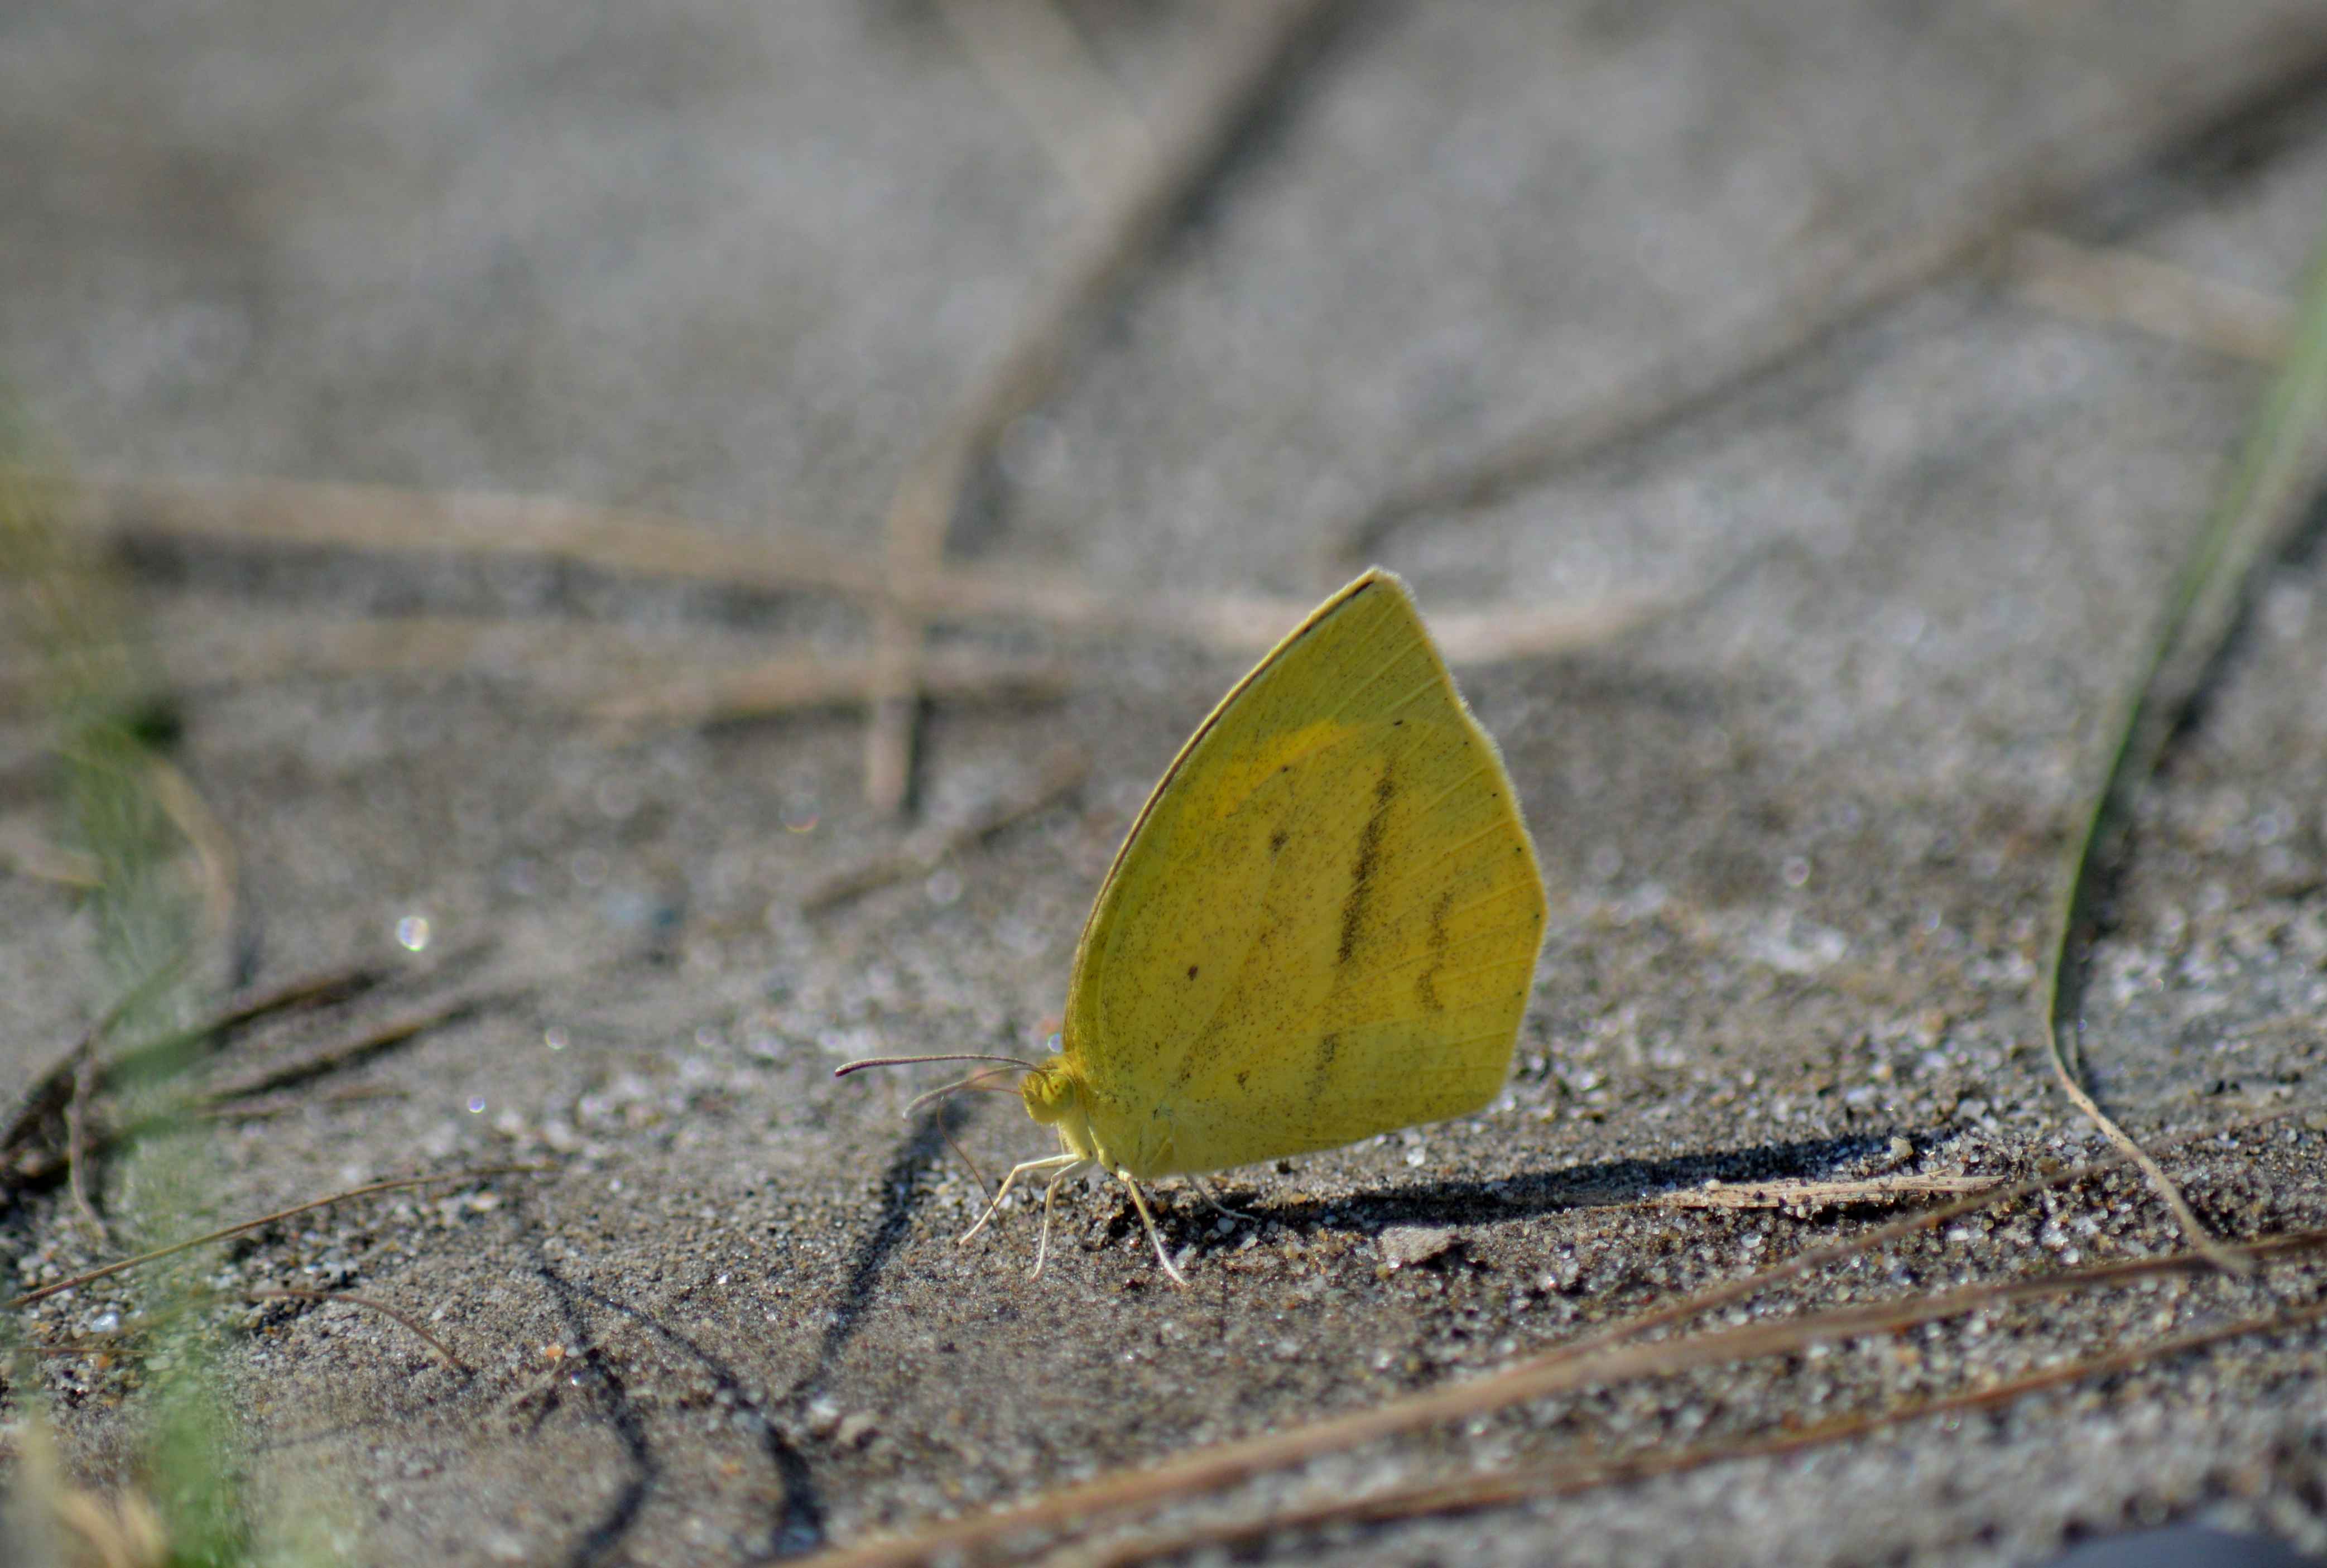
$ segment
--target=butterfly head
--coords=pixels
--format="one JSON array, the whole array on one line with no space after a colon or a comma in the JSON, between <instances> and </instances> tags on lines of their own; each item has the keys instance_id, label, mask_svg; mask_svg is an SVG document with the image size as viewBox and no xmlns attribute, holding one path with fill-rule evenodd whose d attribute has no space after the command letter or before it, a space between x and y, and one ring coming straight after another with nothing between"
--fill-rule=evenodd
<instances>
[{"instance_id":1,"label":"butterfly head","mask_svg":"<svg viewBox=\"0 0 2327 1568\"><path fill-rule=\"evenodd\" d=\"M1063 1055L1053 1055L1033 1068L1021 1082L1020 1091L1028 1114L1039 1123L1058 1127L1062 1143L1070 1152L1085 1158L1096 1157L1096 1146L1090 1128L1086 1094L1077 1071Z\"/></svg>"}]
</instances>

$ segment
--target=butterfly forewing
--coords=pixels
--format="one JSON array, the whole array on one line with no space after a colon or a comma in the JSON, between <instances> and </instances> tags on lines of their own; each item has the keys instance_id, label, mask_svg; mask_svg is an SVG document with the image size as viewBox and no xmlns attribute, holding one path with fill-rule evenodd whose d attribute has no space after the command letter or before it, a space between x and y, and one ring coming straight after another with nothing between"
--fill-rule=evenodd
<instances>
[{"instance_id":1,"label":"butterfly forewing","mask_svg":"<svg viewBox=\"0 0 2327 1568\"><path fill-rule=\"evenodd\" d=\"M1093 1125L1111 1155L1138 1176L1211 1170L1346 1143L1383 1130L1475 1110L1501 1086L1530 983L1545 914L1541 882L1508 779L1490 741L1463 707L1400 583L1372 572L1327 602L1235 688L1183 748L1120 851L1083 935L1068 1000L1066 1050L1089 1085Z\"/></svg>"}]
</instances>

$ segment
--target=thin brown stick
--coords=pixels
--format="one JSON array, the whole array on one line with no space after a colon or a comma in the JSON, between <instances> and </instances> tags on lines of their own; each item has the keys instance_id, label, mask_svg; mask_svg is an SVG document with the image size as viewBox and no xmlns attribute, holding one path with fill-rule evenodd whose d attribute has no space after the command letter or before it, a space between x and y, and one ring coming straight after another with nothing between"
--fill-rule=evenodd
<instances>
[{"instance_id":1,"label":"thin brown stick","mask_svg":"<svg viewBox=\"0 0 2327 1568\"><path fill-rule=\"evenodd\" d=\"M472 1369L444 1343L410 1314L371 1298L347 1292L331 1292L285 1287L248 1289L240 1293L247 1299L256 1301L284 1300L344 1304L378 1313L400 1324L428 1345L452 1367L466 1376Z\"/></svg>"},{"instance_id":2,"label":"thin brown stick","mask_svg":"<svg viewBox=\"0 0 2327 1568\"><path fill-rule=\"evenodd\" d=\"M98 887L103 882L102 863L94 854L56 845L42 835L28 816L0 822L0 867L34 880L82 889Z\"/></svg>"},{"instance_id":3,"label":"thin brown stick","mask_svg":"<svg viewBox=\"0 0 2327 1568\"><path fill-rule=\"evenodd\" d=\"M266 1287L228 1292L204 1292L175 1301L167 1311L103 1333L80 1335L36 1345L38 1354L51 1356L89 1354L184 1315L188 1311L229 1301L305 1301L327 1303L341 1302L383 1315L401 1324L430 1346L452 1367L465 1375L472 1370L441 1340L409 1314L374 1299L351 1293L285 1287Z\"/></svg>"},{"instance_id":4,"label":"thin brown stick","mask_svg":"<svg viewBox=\"0 0 2327 1568\"><path fill-rule=\"evenodd\" d=\"M529 555L613 573L721 582L767 592L834 593L871 604L892 597L928 620L1034 623L1063 634L1152 634L1237 655L1263 652L1309 614L1313 602L1253 594L1123 594L1098 589L1070 574L949 564L920 582L884 585L876 572L827 573L787 535L762 546L724 528L674 517L646 525L554 499L436 492L273 480L191 481L149 478L98 482L81 494L88 526L248 545ZM619 663L646 633L565 626L522 626L481 617L341 618L326 635L313 673L352 674L477 667L518 644L547 659ZM1440 607L1430 616L1434 636L1453 665L1491 663L1589 648L1690 600L1685 590L1565 604L1531 601ZM229 658L223 679L291 672L302 653L287 636L259 636L239 665ZM484 516L539 514L576 519L574 537L521 526L506 537L444 521L474 509ZM601 547L628 528L650 536L616 550ZM183 494L184 505L139 508ZM299 530L315 518L312 537Z\"/></svg>"},{"instance_id":5,"label":"thin brown stick","mask_svg":"<svg viewBox=\"0 0 2327 1568\"><path fill-rule=\"evenodd\" d=\"M2276 363L2294 337L2294 307L2274 295L2203 275L2121 249L2086 247L2048 231L2023 230L2009 240L2001 264L2013 289L2023 301L2046 310L2092 322L2129 325L2161 339L2254 362Z\"/></svg>"},{"instance_id":6,"label":"thin brown stick","mask_svg":"<svg viewBox=\"0 0 2327 1568\"><path fill-rule=\"evenodd\" d=\"M2284 19L2249 29L2201 60L2182 59L2153 79L2130 82L2104 106L2014 151L1955 197L1890 234L1855 233L1828 238L1763 309L1704 340L1685 344L1594 402L1551 416L1469 455L1431 463L1325 536L1330 558L1344 562L1369 555L1396 525L1421 514L1480 507L1568 463L1708 408L1839 330L1961 268L2007 236L2043 219L2103 178L2145 163L2253 103L2308 80L2327 65L2327 34L2311 19Z\"/></svg>"},{"instance_id":7,"label":"thin brown stick","mask_svg":"<svg viewBox=\"0 0 2327 1568\"><path fill-rule=\"evenodd\" d=\"M72 1091L65 1108L67 1140L68 1184L76 1210L98 1244L109 1244L109 1233L89 1194L86 1178L89 1157L87 1133L91 1099L98 1077L94 1040L85 1040L75 1062Z\"/></svg>"},{"instance_id":8,"label":"thin brown stick","mask_svg":"<svg viewBox=\"0 0 2327 1568\"><path fill-rule=\"evenodd\" d=\"M2086 1165L1980 1194L1877 1227L1866 1236L1806 1253L1737 1281L1726 1282L1589 1334L1570 1344L1472 1380L1435 1388L1282 1432L1212 1445L1148 1468L1120 1470L997 1512L834 1552L811 1560L820 1568L859 1568L914 1563L944 1552L968 1553L1014 1535L1157 1506L1369 1442L1584 1386L1606 1385L1790 1350L1809 1340L1883 1331L1911 1323L1914 1304L1882 1303L1643 1344L1628 1342L1657 1327L1688 1320L1837 1259L1939 1224L1957 1214L2082 1179L2126 1162L2114 1151ZM2041 1281L2014 1282L2014 1288L2042 1289Z\"/></svg>"},{"instance_id":9,"label":"thin brown stick","mask_svg":"<svg viewBox=\"0 0 2327 1568\"><path fill-rule=\"evenodd\" d=\"M1001 830L1030 817L1080 787L1088 774L1088 762L1080 753L1062 747L1046 757L1036 778L1023 788L996 800L964 823L916 834L896 851L836 875L812 890L802 901L803 913L822 913L877 889L930 871Z\"/></svg>"},{"instance_id":10,"label":"thin brown stick","mask_svg":"<svg viewBox=\"0 0 2327 1568\"><path fill-rule=\"evenodd\" d=\"M188 955L182 949L155 966L145 978L128 988L83 1032L79 1039L26 1090L17 1112L0 1138L0 1187L14 1185L47 1171L26 1169L27 1155L51 1117L68 1111L79 1084L83 1065L122 1020L174 984L182 973Z\"/></svg>"},{"instance_id":11,"label":"thin brown stick","mask_svg":"<svg viewBox=\"0 0 2327 1568\"><path fill-rule=\"evenodd\" d=\"M1909 1174L1859 1180L1807 1181L1726 1183L1679 1190L1658 1196L1650 1204L1660 1208L1721 1209L1801 1209L1892 1202L1903 1199L1982 1192L2005 1183L2001 1176L1931 1176Z\"/></svg>"},{"instance_id":12,"label":"thin brown stick","mask_svg":"<svg viewBox=\"0 0 2327 1568\"><path fill-rule=\"evenodd\" d=\"M703 723L863 702L869 681L867 660L808 652L771 654L766 638L705 627L640 628L537 618L451 615L257 616L247 602L199 595L173 599L173 616L152 628L154 639L178 650L168 671L171 689L180 693L265 683L388 676L462 675L518 682L605 719ZM972 649L931 653L927 682L932 695L952 701L1054 695L1065 689L1068 673L1058 660L989 654ZM14 856L27 872L51 880L80 881L84 857L47 845L25 820L0 823L0 864ZM0 667L0 705L9 698L12 675ZM182 618L200 629L173 639L170 628ZM33 693L39 671L12 680Z\"/></svg>"},{"instance_id":13,"label":"thin brown stick","mask_svg":"<svg viewBox=\"0 0 2327 1568\"><path fill-rule=\"evenodd\" d=\"M2135 1162L2114 1145L2107 1153L2082 1164L1978 1192L1883 1224L1853 1237L1808 1249L1739 1279L1718 1283L1583 1336L1551 1355L1578 1358L1762 1294L1767 1290L1939 1226L1963 1215L2070 1185ZM2156 1142L2154 1152L2163 1154L2210 1139L2253 1131L2285 1119L2292 1112L2281 1110L2232 1125Z\"/></svg>"},{"instance_id":14,"label":"thin brown stick","mask_svg":"<svg viewBox=\"0 0 2327 1568\"><path fill-rule=\"evenodd\" d=\"M1140 113L1088 50L1071 21L1050 0L939 0L936 9L990 88L1011 107L1086 205L1098 210L1123 187L1128 171L1154 155L1152 145Z\"/></svg>"},{"instance_id":15,"label":"thin brown stick","mask_svg":"<svg viewBox=\"0 0 2327 1568\"><path fill-rule=\"evenodd\" d=\"M497 991L476 990L458 993L415 1005L384 1019L365 1023L341 1037L294 1059L209 1090L200 1097L202 1106L218 1106L298 1085L362 1062L430 1029L475 1013L503 994Z\"/></svg>"},{"instance_id":16,"label":"thin brown stick","mask_svg":"<svg viewBox=\"0 0 2327 1568\"><path fill-rule=\"evenodd\" d=\"M521 680L578 703L658 672L672 677L705 668L743 669L769 656L766 636L698 624L670 627L596 623L547 615L350 614L337 610L274 612L231 595L183 593L172 594L145 629L147 640L170 649L169 689L182 693L273 683L386 676L465 675ZM22 694L37 695L39 669L0 667L0 706ZM677 525L715 533L703 525Z\"/></svg>"},{"instance_id":17,"label":"thin brown stick","mask_svg":"<svg viewBox=\"0 0 2327 1568\"><path fill-rule=\"evenodd\" d=\"M230 834L183 771L164 757L149 754L145 759L146 786L160 810L192 847L200 871L201 896L205 925L214 946L231 939L237 893L237 857Z\"/></svg>"},{"instance_id":18,"label":"thin brown stick","mask_svg":"<svg viewBox=\"0 0 2327 1568\"><path fill-rule=\"evenodd\" d=\"M883 562L892 593L881 600L874 628L874 675L865 754L866 796L874 811L890 815L902 808L910 785L922 624L912 605L942 564L945 540L967 480L1009 425L1051 388L1076 331L1220 158L1239 126L1280 77L1279 67L1327 0L1255 0L1224 10L1219 33L1158 120L1154 149L1067 239L1062 265L1037 290L1001 355L969 387L912 463L895 494L885 521Z\"/></svg>"},{"instance_id":19,"label":"thin brown stick","mask_svg":"<svg viewBox=\"0 0 2327 1568\"><path fill-rule=\"evenodd\" d=\"M870 602L886 592L881 569L861 555L793 528L756 532L702 527L673 517L595 508L545 497L273 480L215 480L114 477L85 479L60 490L54 509L59 519L84 529L146 533L231 544L342 548L374 553L513 556L554 559L606 572L713 582L763 591L836 593ZM42 482L45 476L21 474L27 482Z\"/></svg>"},{"instance_id":20,"label":"thin brown stick","mask_svg":"<svg viewBox=\"0 0 2327 1568\"><path fill-rule=\"evenodd\" d=\"M1397 1488L1363 1497L1277 1510L1257 1519L1222 1522L1054 1554L1045 1561L1083 1568L1120 1568L1210 1547L1234 1547L1282 1533L1302 1532L1337 1524L1393 1524L1427 1517L1472 1512L1532 1500L1557 1498L1736 1461L1782 1456L1859 1437L1928 1417L1996 1408L2040 1392L2136 1368L2231 1339L2308 1327L2327 1317L2327 1301L2266 1316L2254 1316L2193 1330L2150 1345L2127 1347L2020 1377L1991 1386L1907 1402L1890 1410L1840 1416L1796 1431L1597 1461L1580 1461L1533 1470L1518 1467L1452 1481Z\"/></svg>"},{"instance_id":21,"label":"thin brown stick","mask_svg":"<svg viewBox=\"0 0 2327 1568\"><path fill-rule=\"evenodd\" d=\"M195 1041L226 1040L246 1025L286 1010L330 1004L359 995L381 983L390 972L376 965L361 964L309 972L283 981L247 987L232 994L196 1024L131 1048L107 1064L102 1081L110 1087L130 1078L164 1069Z\"/></svg>"},{"instance_id":22,"label":"thin brown stick","mask_svg":"<svg viewBox=\"0 0 2327 1568\"><path fill-rule=\"evenodd\" d=\"M369 1100L406 1097L407 1091L397 1085L378 1083L356 1083L339 1086L318 1094L285 1092L194 1106L186 1114L211 1120L254 1121L313 1109L319 1106L336 1106Z\"/></svg>"},{"instance_id":23,"label":"thin brown stick","mask_svg":"<svg viewBox=\"0 0 2327 1568\"><path fill-rule=\"evenodd\" d=\"M811 657L761 660L728 671L692 674L659 684L637 683L590 704L592 716L618 723L653 722L696 724L727 723L805 710L869 704L879 688L878 668L872 659ZM957 702L1006 698L1056 699L1069 688L1065 667L1053 659L1014 658L957 650L923 656L920 667L921 689L930 697Z\"/></svg>"},{"instance_id":24,"label":"thin brown stick","mask_svg":"<svg viewBox=\"0 0 2327 1568\"><path fill-rule=\"evenodd\" d=\"M2287 353L2256 409L2239 449L2173 583L2143 662L2101 738L2106 750L2089 801L2062 859L2042 980L2042 1022L2054 1077L2068 1097L2143 1170L2183 1230L2201 1247L2220 1245L2163 1170L2108 1117L2081 1082L2081 1000L2100 882L2121 861L2134 798L2162 761L2173 734L2193 705L2253 591L2257 566L2306 516L2327 471L2327 231L2317 241ZM2220 1251L2222 1267L2236 1271L2235 1255Z\"/></svg>"},{"instance_id":25,"label":"thin brown stick","mask_svg":"<svg viewBox=\"0 0 2327 1568\"><path fill-rule=\"evenodd\" d=\"M117 1274L303 1214L361 1197L435 1184L479 1181L500 1175L545 1173L556 1167L537 1163L484 1167L442 1174L393 1180L355 1188L303 1203L121 1260L17 1295L5 1303L10 1309L19 1309Z\"/></svg>"}]
</instances>

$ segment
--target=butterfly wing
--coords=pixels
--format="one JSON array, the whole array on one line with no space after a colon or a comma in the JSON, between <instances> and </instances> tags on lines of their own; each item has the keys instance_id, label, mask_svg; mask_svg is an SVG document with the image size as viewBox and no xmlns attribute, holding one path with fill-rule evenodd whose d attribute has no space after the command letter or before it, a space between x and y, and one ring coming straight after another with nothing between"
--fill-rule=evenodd
<instances>
[{"instance_id":1,"label":"butterfly wing","mask_svg":"<svg viewBox=\"0 0 2327 1568\"><path fill-rule=\"evenodd\" d=\"M1344 1143L1391 1128L1464 1114L1488 1102L1503 1082L1539 947L1546 902L1532 848L1495 746L1465 709L1400 582L1376 570L1341 590L1276 648L1212 712L1164 774L1120 850L1084 929L1070 985L1063 1050L1086 1083L1093 1129L1111 1158L1137 1176L1207 1171Z\"/></svg>"}]
</instances>

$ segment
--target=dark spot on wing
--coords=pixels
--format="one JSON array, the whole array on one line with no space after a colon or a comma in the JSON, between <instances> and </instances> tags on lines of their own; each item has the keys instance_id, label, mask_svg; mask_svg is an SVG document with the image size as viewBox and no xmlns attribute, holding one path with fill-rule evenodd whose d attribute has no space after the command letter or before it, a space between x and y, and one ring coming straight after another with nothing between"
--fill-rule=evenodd
<instances>
[{"instance_id":1,"label":"dark spot on wing","mask_svg":"<svg viewBox=\"0 0 2327 1568\"><path fill-rule=\"evenodd\" d=\"M1322 1102L1326 1097L1339 1046L1339 1033L1327 1033L1317 1041L1314 1064L1309 1076L1308 1094L1312 1102Z\"/></svg>"},{"instance_id":2,"label":"dark spot on wing","mask_svg":"<svg viewBox=\"0 0 2327 1568\"><path fill-rule=\"evenodd\" d=\"M1435 1013L1444 1011L1444 1003L1435 990L1435 976L1444 966L1448 941L1445 919L1453 896L1452 888L1442 891L1433 906L1429 922L1428 941L1431 958L1416 980L1416 992L1417 999L1425 1011Z\"/></svg>"},{"instance_id":3,"label":"dark spot on wing","mask_svg":"<svg viewBox=\"0 0 2327 1568\"><path fill-rule=\"evenodd\" d=\"M1373 807L1361 832L1351 873L1351 884L1342 910L1336 961L1346 964L1353 956L1372 890L1372 879L1378 867L1388 807L1397 791L1391 774L1387 769L1373 790Z\"/></svg>"},{"instance_id":4,"label":"dark spot on wing","mask_svg":"<svg viewBox=\"0 0 2327 1568\"><path fill-rule=\"evenodd\" d=\"M1191 982L1197 978L1199 972L1199 966L1192 965L1187 967L1186 975Z\"/></svg>"},{"instance_id":5,"label":"dark spot on wing","mask_svg":"<svg viewBox=\"0 0 2327 1568\"><path fill-rule=\"evenodd\" d=\"M1235 1075L1236 1080L1239 1089L1247 1087L1249 1074L1248 1070L1239 1070Z\"/></svg>"},{"instance_id":6,"label":"dark spot on wing","mask_svg":"<svg viewBox=\"0 0 2327 1568\"><path fill-rule=\"evenodd\" d=\"M1287 833L1281 827L1272 832L1268 841L1268 847L1272 854L1281 851L1287 840Z\"/></svg>"}]
</instances>

